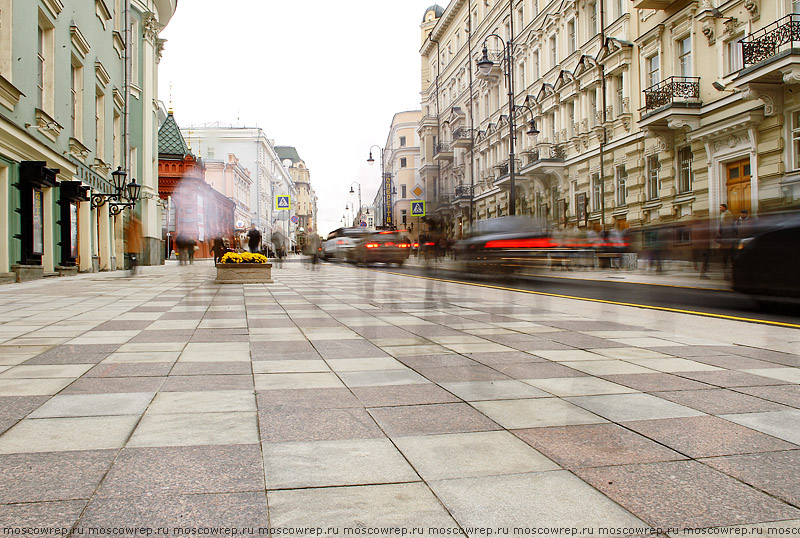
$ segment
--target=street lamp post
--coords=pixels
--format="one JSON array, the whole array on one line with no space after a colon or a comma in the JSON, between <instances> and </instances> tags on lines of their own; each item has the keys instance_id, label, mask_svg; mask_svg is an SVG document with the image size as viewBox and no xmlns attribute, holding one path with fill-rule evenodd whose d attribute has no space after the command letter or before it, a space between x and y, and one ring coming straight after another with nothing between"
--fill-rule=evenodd
<instances>
[{"instance_id":1,"label":"street lamp post","mask_svg":"<svg viewBox=\"0 0 800 538\"><path fill-rule=\"evenodd\" d=\"M533 116L533 110L526 104L517 106L514 102L513 77L513 43L511 39L505 41L498 35L493 33L486 37L483 44L482 58L476 62L479 73L485 77L489 76L495 63L489 58L486 43L492 36L504 43L504 70L508 91L509 124L510 128L509 153L509 181L510 185L509 200L509 214L513 216L516 212L515 207L516 201L515 178L515 143L516 129L515 114L526 108L532 113L527 134L534 136L539 134Z\"/></svg>"},{"instance_id":2,"label":"street lamp post","mask_svg":"<svg viewBox=\"0 0 800 538\"><path fill-rule=\"evenodd\" d=\"M359 182L355 181L351 183L349 194L355 194L355 192L353 188L353 185L358 185L358 215L360 218L360 215L362 207L361 190L361 186Z\"/></svg>"},{"instance_id":3,"label":"street lamp post","mask_svg":"<svg viewBox=\"0 0 800 538\"><path fill-rule=\"evenodd\" d=\"M385 204L387 208L384 213L385 220L387 225L394 226L393 211L393 196L395 193L390 180L389 189L387 191L386 176L384 168L384 149L374 144L369 151L369 156L367 160L368 164L373 165L375 160L372 155L372 149L375 148L379 149L381 153L381 188L383 192L384 200L389 203Z\"/></svg>"}]
</instances>

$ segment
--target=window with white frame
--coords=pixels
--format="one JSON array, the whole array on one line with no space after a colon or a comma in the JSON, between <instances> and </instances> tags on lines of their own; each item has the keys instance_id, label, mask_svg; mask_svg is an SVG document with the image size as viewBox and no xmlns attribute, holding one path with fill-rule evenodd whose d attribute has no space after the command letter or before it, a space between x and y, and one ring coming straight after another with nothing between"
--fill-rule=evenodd
<instances>
[{"instance_id":1,"label":"window with white frame","mask_svg":"<svg viewBox=\"0 0 800 538\"><path fill-rule=\"evenodd\" d=\"M625 112L624 88L624 84L623 75L619 75L614 77L614 83L616 94L616 117Z\"/></svg>"},{"instance_id":2,"label":"window with white frame","mask_svg":"<svg viewBox=\"0 0 800 538\"><path fill-rule=\"evenodd\" d=\"M691 36L687 36L677 42L678 50L678 71L681 77L693 77L692 60L692 49Z\"/></svg>"},{"instance_id":3,"label":"window with white frame","mask_svg":"<svg viewBox=\"0 0 800 538\"><path fill-rule=\"evenodd\" d=\"M594 173L591 177L591 184L592 194L591 207L592 211L600 211L602 204L601 193L602 187L599 173Z\"/></svg>"},{"instance_id":4,"label":"window with white frame","mask_svg":"<svg viewBox=\"0 0 800 538\"><path fill-rule=\"evenodd\" d=\"M626 0L614 0L614 7L615 9L614 14L616 18L622 17L626 12L625 6Z\"/></svg>"},{"instance_id":5,"label":"window with white frame","mask_svg":"<svg viewBox=\"0 0 800 538\"><path fill-rule=\"evenodd\" d=\"M115 168L122 165L122 149L121 145L122 141L122 117L120 112L115 109L113 115L113 122L112 126L113 130L112 141L112 166Z\"/></svg>"},{"instance_id":6,"label":"window with white frame","mask_svg":"<svg viewBox=\"0 0 800 538\"><path fill-rule=\"evenodd\" d=\"M0 0L0 75L10 81L12 77L11 73L13 60L12 47L13 42L12 37L11 8L12 0Z\"/></svg>"},{"instance_id":7,"label":"window with white frame","mask_svg":"<svg viewBox=\"0 0 800 538\"><path fill-rule=\"evenodd\" d=\"M532 53L533 65L533 72L532 76L534 81L540 79L540 64L539 53L537 49Z\"/></svg>"},{"instance_id":8,"label":"window with white frame","mask_svg":"<svg viewBox=\"0 0 800 538\"><path fill-rule=\"evenodd\" d=\"M105 97L100 88L97 87L95 104L96 138L95 154L96 158L105 161Z\"/></svg>"},{"instance_id":9,"label":"window with white frame","mask_svg":"<svg viewBox=\"0 0 800 538\"><path fill-rule=\"evenodd\" d=\"M524 15L523 4L521 4L517 11L517 21L518 31L521 31L524 27Z\"/></svg>"},{"instance_id":10,"label":"window with white frame","mask_svg":"<svg viewBox=\"0 0 800 538\"><path fill-rule=\"evenodd\" d=\"M549 142L554 144L556 133L555 114L551 112L551 113L547 114L547 122L549 130L549 138L550 136Z\"/></svg>"},{"instance_id":11,"label":"window with white frame","mask_svg":"<svg viewBox=\"0 0 800 538\"><path fill-rule=\"evenodd\" d=\"M399 139L399 145L402 147L406 146L406 137L404 136L400 136Z\"/></svg>"},{"instance_id":12,"label":"window with white frame","mask_svg":"<svg viewBox=\"0 0 800 538\"><path fill-rule=\"evenodd\" d=\"M576 27L575 20L573 19L567 22L568 55L575 52L576 48Z\"/></svg>"},{"instance_id":13,"label":"window with white frame","mask_svg":"<svg viewBox=\"0 0 800 538\"><path fill-rule=\"evenodd\" d=\"M538 5L538 0L532 0L531 11L531 17L533 18L537 16L539 12Z\"/></svg>"},{"instance_id":14,"label":"window with white frame","mask_svg":"<svg viewBox=\"0 0 800 538\"><path fill-rule=\"evenodd\" d=\"M799 110L792 113L791 135L792 143L792 170L800 170L800 110Z\"/></svg>"},{"instance_id":15,"label":"window with white frame","mask_svg":"<svg viewBox=\"0 0 800 538\"><path fill-rule=\"evenodd\" d=\"M73 61L71 67L71 103L72 125L73 137L78 140L83 140L83 104L84 96L83 67L73 56Z\"/></svg>"},{"instance_id":16,"label":"window with white frame","mask_svg":"<svg viewBox=\"0 0 800 538\"><path fill-rule=\"evenodd\" d=\"M403 157L401 158L400 159L400 168L406 168L407 166L407 158Z\"/></svg>"},{"instance_id":17,"label":"window with white frame","mask_svg":"<svg viewBox=\"0 0 800 538\"><path fill-rule=\"evenodd\" d=\"M575 120L575 101L571 101L567 104L568 122L568 131L571 137L577 136L577 130Z\"/></svg>"},{"instance_id":18,"label":"window with white frame","mask_svg":"<svg viewBox=\"0 0 800 538\"><path fill-rule=\"evenodd\" d=\"M407 196L407 185L403 184L401 186L401 198L405 199Z\"/></svg>"},{"instance_id":19,"label":"window with white frame","mask_svg":"<svg viewBox=\"0 0 800 538\"><path fill-rule=\"evenodd\" d=\"M588 22L588 37L590 38L594 36L598 33L598 27L597 2L591 2L587 4Z\"/></svg>"},{"instance_id":20,"label":"window with white frame","mask_svg":"<svg viewBox=\"0 0 800 538\"><path fill-rule=\"evenodd\" d=\"M800 14L800 0L792 0L792 4L791 8L793 14Z\"/></svg>"},{"instance_id":21,"label":"window with white frame","mask_svg":"<svg viewBox=\"0 0 800 538\"><path fill-rule=\"evenodd\" d=\"M648 57L646 61L647 67L647 79L646 83L647 87L651 87L657 84L661 81L660 66L660 57L657 52L655 55Z\"/></svg>"},{"instance_id":22,"label":"window with white frame","mask_svg":"<svg viewBox=\"0 0 800 538\"><path fill-rule=\"evenodd\" d=\"M654 200L659 198L660 192L659 178L660 170L660 163L657 155L654 155L647 157L646 165L646 192L648 200Z\"/></svg>"},{"instance_id":23,"label":"window with white frame","mask_svg":"<svg viewBox=\"0 0 800 538\"><path fill-rule=\"evenodd\" d=\"M693 175L692 168L693 158L693 154L690 146L686 146L679 149L678 154L678 193L686 193L692 191Z\"/></svg>"},{"instance_id":24,"label":"window with white frame","mask_svg":"<svg viewBox=\"0 0 800 538\"><path fill-rule=\"evenodd\" d=\"M590 109L589 112L589 122L592 127L596 126L597 110L598 112L597 103L597 90L598 89L594 88L589 90L588 94L590 103L589 104Z\"/></svg>"},{"instance_id":25,"label":"window with white frame","mask_svg":"<svg viewBox=\"0 0 800 538\"><path fill-rule=\"evenodd\" d=\"M726 74L732 74L742 69L743 65L742 47L740 43L744 36L740 36L725 43Z\"/></svg>"},{"instance_id":26,"label":"window with white frame","mask_svg":"<svg viewBox=\"0 0 800 538\"><path fill-rule=\"evenodd\" d=\"M130 47L131 51L131 82L138 87L140 78L139 75L139 35L140 37L139 28L139 22L133 19L130 24L131 30L131 43Z\"/></svg>"},{"instance_id":27,"label":"window with white frame","mask_svg":"<svg viewBox=\"0 0 800 538\"><path fill-rule=\"evenodd\" d=\"M627 173L625 165L619 165L616 168L615 176L616 174L616 206L620 207L626 205L627 189Z\"/></svg>"},{"instance_id":28,"label":"window with white frame","mask_svg":"<svg viewBox=\"0 0 800 538\"><path fill-rule=\"evenodd\" d=\"M558 64L557 49L557 40L555 35L552 35L549 39L550 63L549 67L552 69Z\"/></svg>"}]
</instances>

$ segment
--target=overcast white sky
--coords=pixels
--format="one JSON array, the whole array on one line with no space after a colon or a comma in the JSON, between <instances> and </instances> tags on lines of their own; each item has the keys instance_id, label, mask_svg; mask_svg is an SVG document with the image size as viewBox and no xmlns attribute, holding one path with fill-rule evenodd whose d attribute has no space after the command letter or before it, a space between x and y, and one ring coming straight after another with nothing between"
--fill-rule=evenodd
<instances>
[{"instance_id":1,"label":"overcast white sky","mask_svg":"<svg viewBox=\"0 0 800 538\"><path fill-rule=\"evenodd\" d=\"M160 35L168 40L159 69L159 97L167 106L172 105L179 126L218 121L261 127L276 144L294 146L311 171L311 181L319 198L319 230L324 235L341 225L347 202L357 203L357 196L348 194L353 180L362 183L362 204L372 203L379 183L379 163L370 166L365 162L371 145L384 146L393 115L400 111L420 109L420 25L426 8L436 2L430 0L229 0L180 0L174 17ZM446 8L447 0L440 0L439 4Z\"/></svg>"}]
</instances>

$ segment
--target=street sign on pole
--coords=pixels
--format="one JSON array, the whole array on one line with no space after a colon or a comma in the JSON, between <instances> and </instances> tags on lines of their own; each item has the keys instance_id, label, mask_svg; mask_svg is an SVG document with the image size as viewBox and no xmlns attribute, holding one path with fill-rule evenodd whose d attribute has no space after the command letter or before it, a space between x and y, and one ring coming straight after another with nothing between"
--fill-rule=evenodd
<instances>
[{"instance_id":1,"label":"street sign on pole","mask_svg":"<svg viewBox=\"0 0 800 538\"><path fill-rule=\"evenodd\" d=\"M415 200L411 202L411 217L421 217L425 216L426 212L425 206L426 202L423 200Z\"/></svg>"},{"instance_id":2,"label":"street sign on pole","mask_svg":"<svg viewBox=\"0 0 800 538\"><path fill-rule=\"evenodd\" d=\"M275 210L289 210L291 206L290 195L275 195Z\"/></svg>"},{"instance_id":3,"label":"street sign on pole","mask_svg":"<svg viewBox=\"0 0 800 538\"><path fill-rule=\"evenodd\" d=\"M299 221L299 219L297 215L293 215L291 218L292 223L297 224Z\"/></svg>"}]
</instances>

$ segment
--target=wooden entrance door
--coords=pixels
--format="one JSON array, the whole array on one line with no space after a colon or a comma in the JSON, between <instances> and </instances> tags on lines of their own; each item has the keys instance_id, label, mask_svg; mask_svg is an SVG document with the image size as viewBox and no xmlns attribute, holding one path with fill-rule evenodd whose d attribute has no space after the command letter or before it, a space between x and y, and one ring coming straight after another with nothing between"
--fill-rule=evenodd
<instances>
[{"instance_id":1,"label":"wooden entrance door","mask_svg":"<svg viewBox=\"0 0 800 538\"><path fill-rule=\"evenodd\" d=\"M733 215L737 215L744 209L751 213L751 171L749 158L743 160L726 164L726 171L727 203L729 209Z\"/></svg>"}]
</instances>

